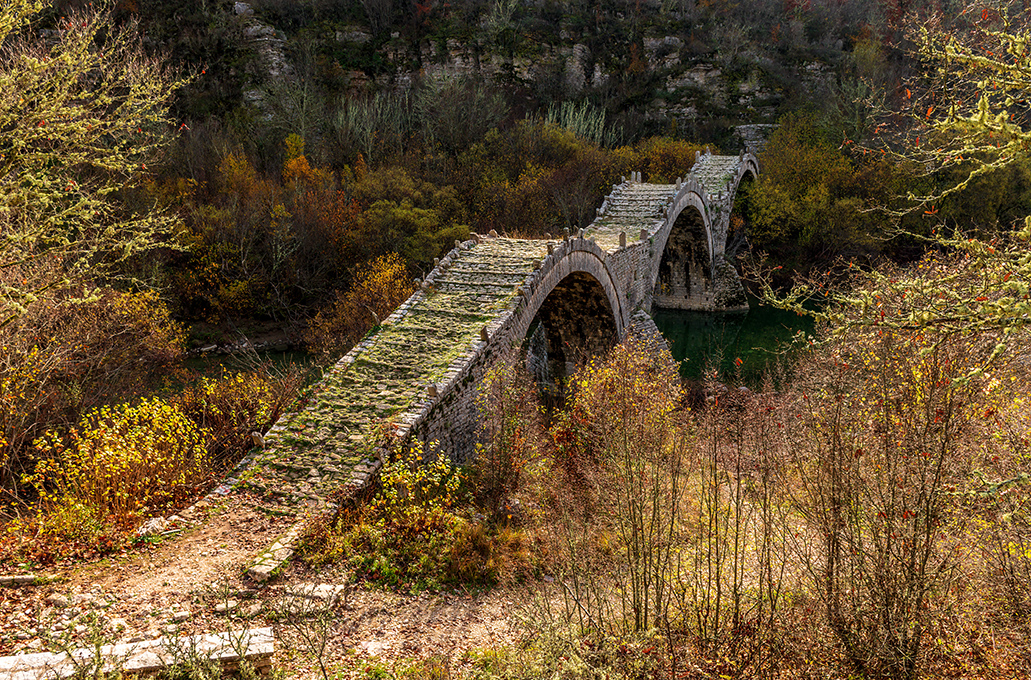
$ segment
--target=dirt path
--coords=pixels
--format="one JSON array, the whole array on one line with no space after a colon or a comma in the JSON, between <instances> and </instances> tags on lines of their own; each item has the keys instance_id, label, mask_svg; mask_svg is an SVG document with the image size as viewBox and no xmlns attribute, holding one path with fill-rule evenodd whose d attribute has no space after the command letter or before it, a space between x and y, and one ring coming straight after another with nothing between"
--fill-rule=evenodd
<instances>
[{"instance_id":1,"label":"dirt path","mask_svg":"<svg viewBox=\"0 0 1031 680\"><path fill-rule=\"evenodd\" d=\"M46 585L0 589L0 656L47 649L46 635L55 633L70 646L84 645L99 627L106 641L138 641L173 634L218 632L226 629L272 625L279 639L276 664L297 678L316 675L320 660L309 652L303 638L325 621L323 637L329 642L321 661L340 671L359 668L371 658L385 664L401 659L438 658L458 663L468 649L488 648L514 640L509 612L519 596L501 589L485 595L449 594L407 596L355 587L343 589L336 601L318 603L326 613L296 627L278 615L298 586L307 583L345 584L347 576L333 570L313 571L301 564L291 565L280 578L268 585L253 584L241 575L251 559L291 526L294 517L275 515L257 508L252 499L235 493L187 516L184 522L169 526L173 532L159 542L92 563L52 569L53 580Z\"/></svg>"}]
</instances>

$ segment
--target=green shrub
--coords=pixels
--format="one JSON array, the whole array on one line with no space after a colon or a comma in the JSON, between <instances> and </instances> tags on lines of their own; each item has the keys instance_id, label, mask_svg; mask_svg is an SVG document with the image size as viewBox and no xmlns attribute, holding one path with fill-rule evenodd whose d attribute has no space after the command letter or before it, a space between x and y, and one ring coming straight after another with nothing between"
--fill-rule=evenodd
<instances>
[{"instance_id":1,"label":"green shrub","mask_svg":"<svg viewBox=\"0 0 1031 680\"><path fill-rule=\"evenodd\" d=\"M52 433L34 443L41 456L33 474L24 476L23 483L34 485L39 495L33 510L8 523L5 534L0 540L0 558L16 555L20 558L47 563L57 558L86 557L125 548L141 518L150 513L159 512L193 495L211 476L205 444L210 433L196 426L178 407L156 398L129 405L98 408L84 415L78 426L62 436Z\"/></svg>"},{"instance_id":2,"label":"green shrub","mask_svg":"<svg viewBox=\"0 0 1031 680\"><path fill-rule=\"evenodd\" d=\"M507 527L487 528L483 523L472 520L462 512L470 507L461 490L463 475L443 457L424 463L422 448L417 445L387 464L382 473L380 490L370 502L329 522L316 523L309 527L304 543L306 560L318 564L343 560L362 577L386 587L416 591L439 588L447 584L489 585L522 569L528 560L523 532Z\"/></svg>"}]
</instances>

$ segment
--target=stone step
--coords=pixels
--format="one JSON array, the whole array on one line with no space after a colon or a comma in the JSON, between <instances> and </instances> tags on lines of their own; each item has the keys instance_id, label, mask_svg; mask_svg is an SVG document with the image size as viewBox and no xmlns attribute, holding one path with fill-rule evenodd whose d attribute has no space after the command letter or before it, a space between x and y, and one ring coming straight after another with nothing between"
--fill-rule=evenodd
<instances>
[{"instance_id":1,"label":"stone step","mask_svg":"<svg viewBox=\"0 0 1031 680\"><path fill-rule=\"evenodd\" d=\"M515 285L496 285L484 283L480 283L453 281L446 281L438 283L439 289L441 293L464 292L477 292L481 294L488 295L499 300L515 293Z\"/></svg>"},{"instance_id":2,"label":"stone step","mask_svg":"<svg viewBox=\"0 0 1031 680\"><path fill-rule=\"evenodd\" d=\"M444 272L460 266L464 269L482 269L509 270L514 271L519 270L547 255L547 248L541 248L541 252L519 257L488 256L463 258L458 262L452 263Z\"/></svg>"},{"instance_id":3,"label":"stone step","mask_svg":"<svg viewBox=\"0 0 1031 680\"><path fill-rule=\"evenodd\" d=\"M404 364L396 363L391 363L366 357L361 357L356 363L356 368L373 369L378 369L387 374L400 375L407 375L410 377L417 377L427 372L433 368L432 365L421 363L408 363Z\"/></svg>"},{"instance_id":4,"label":"stone step","mask_svg":"<svg viewBox=\"0 0 1031 680\"><path fill-rule=\"evenodd\" d=\"M663 206L653 208L632 210L614 209L606 212L604 217L615 219L648 219L649 217L661 215Z\"/></svg>"},{"instance_id":5,"label":"stone step","mask_svg":"<svg viewBox=\"0 0 1031 680\"><path fill-rule=\"evenodd\" d=\"M452 277L460 277L473 276L485 278L497 278L499 277L507 279L516 277L525 278L527 272L525 266L521 265L519 266L514 266L508 269L501 269L471 266L467 267L461 267L453 266L445 270L445 278ZM534 264L540 260L535 260L530 263Z\"/></svg>"},{"instance_id":6,"label":"stone step","mask_svg":"<svg viewBox=\"0 0 1031 680\"><path fill-rule=\"evenodd\" d=\"M494 314L486 314L483 309L484 305L498 303L498 298L490 296L478 296L467 300L463 298L463 307L475 306L475 309L462 308L458 309L443 306L433 307L428 304L417 309L413 309L409 317L413 320L426 317L460 320L464 323L474 323L478 321L487 322L492 318Z\"/></svg>"},{"instance_id":7,"label":"stone step","mask_svg":"<svg viewBox=\"0 0 1031 680\"><path fill-rule=\"evenodd\" d=\"M99 660L95 648L83 648L61 653L40 653L0 657L0 676L6 680L58 680L71 677L101 664L105 673L141 674L155 674L185 660L212 661L221 665L225 671L237 670L243 660L264 675L270 671L274 645L273 629L265 627L239 631L178 637L169 636L142 642L103 645L99 650ZM87 671L87 676L92 677L94 673Z\"/></svg>"}]
</instances>

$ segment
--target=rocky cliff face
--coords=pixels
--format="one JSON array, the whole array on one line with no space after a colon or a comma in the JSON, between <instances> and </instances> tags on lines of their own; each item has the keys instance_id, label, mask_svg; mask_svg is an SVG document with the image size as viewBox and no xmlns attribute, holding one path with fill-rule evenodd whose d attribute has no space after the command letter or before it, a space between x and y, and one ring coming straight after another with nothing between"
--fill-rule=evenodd
<instances>
[{"instance_id":1,"label":"rocky cliff face","mask_svg":"<svg viewBox=\"0 0 1031 680\"><path fill-rule=\"evenodd\" d=\"M705 30L668 21L637 29L637 37L607 33L600 28L569 30L560 26L574 23L564 16L556 26L537 25L525 18L517 29L501 20L501 29L484 18L476 25L432 32L429 28L374 31L361 23L324 21L290 32L270 23L257 0L253 5L235 2L234 12L245 25L244 37L253 43L266 79L304 77L290 62L291 55L306 50L323 69L330 68L352 93L383 89L406 90L421 80L471 76L523 94L538 105L588 99L602 104L610 113L633 117L635 132L671 134L714 140L714 128L725 131L739 124L770 123L801 98L820 99L833 85L843 53L840 48L809 52L759 46L742 38L742 32L721 28L707 35Z\"/></svg>"},{"instance_id":2,"label":"rocky cliff face","mask_svg":"<svg viewBox=\"0 0 1031 680\"><path fill-rule=\"evenodd\" d=\"M644 39L643 57L635 63L630 74L620 63L608 63L583 43L542 45L531 55L509 57L482 46L449 39L444 45L427 44L421 55L422 66L417 72L400 67L394 73L381 75L376 82L384 86L410 83L416 77L444 77L466 74L476 74L494 82L516 81L536 91L548 89L563 99L578 99L588 95L604 95L618 84L633 86L633 80L646 90L635 104L651 120L669 126L692 126L701 117L723 116L744 122L773 122L779 114L779 108L789 93L765 67L760 60L747 60L730 68L720 66L717 62L689 53L684 41L674 35ZM830 67L824 64L805 64L799 78L809 89L826 87ZM394 49L389 54L396 58L402 51Z\"/></svg>"}]
</instances>

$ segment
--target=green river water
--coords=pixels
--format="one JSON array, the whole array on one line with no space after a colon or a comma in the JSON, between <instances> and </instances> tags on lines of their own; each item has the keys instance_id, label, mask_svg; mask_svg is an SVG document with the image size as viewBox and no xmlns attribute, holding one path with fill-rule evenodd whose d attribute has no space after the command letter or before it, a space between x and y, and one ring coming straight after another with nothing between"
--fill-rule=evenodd
<instances>
[{"instance_id":1,"label":"green river water","mask_svg":"<svg viewBox=\"0 0 1031 680\"><path fill-rule=\"evenodd\" d=\"M673 356L680 364L681 376L686 380L700 380L707 370L715 367L718 373L717 380L757 387L762 383L764 372L779 365L790 365L789 343L798 331L812 332L814 324L810 318L759 304L753 298L748 312L706 312L654 309L652 315L658 328L671 343Z\"/></svg>"}]
</instances>

